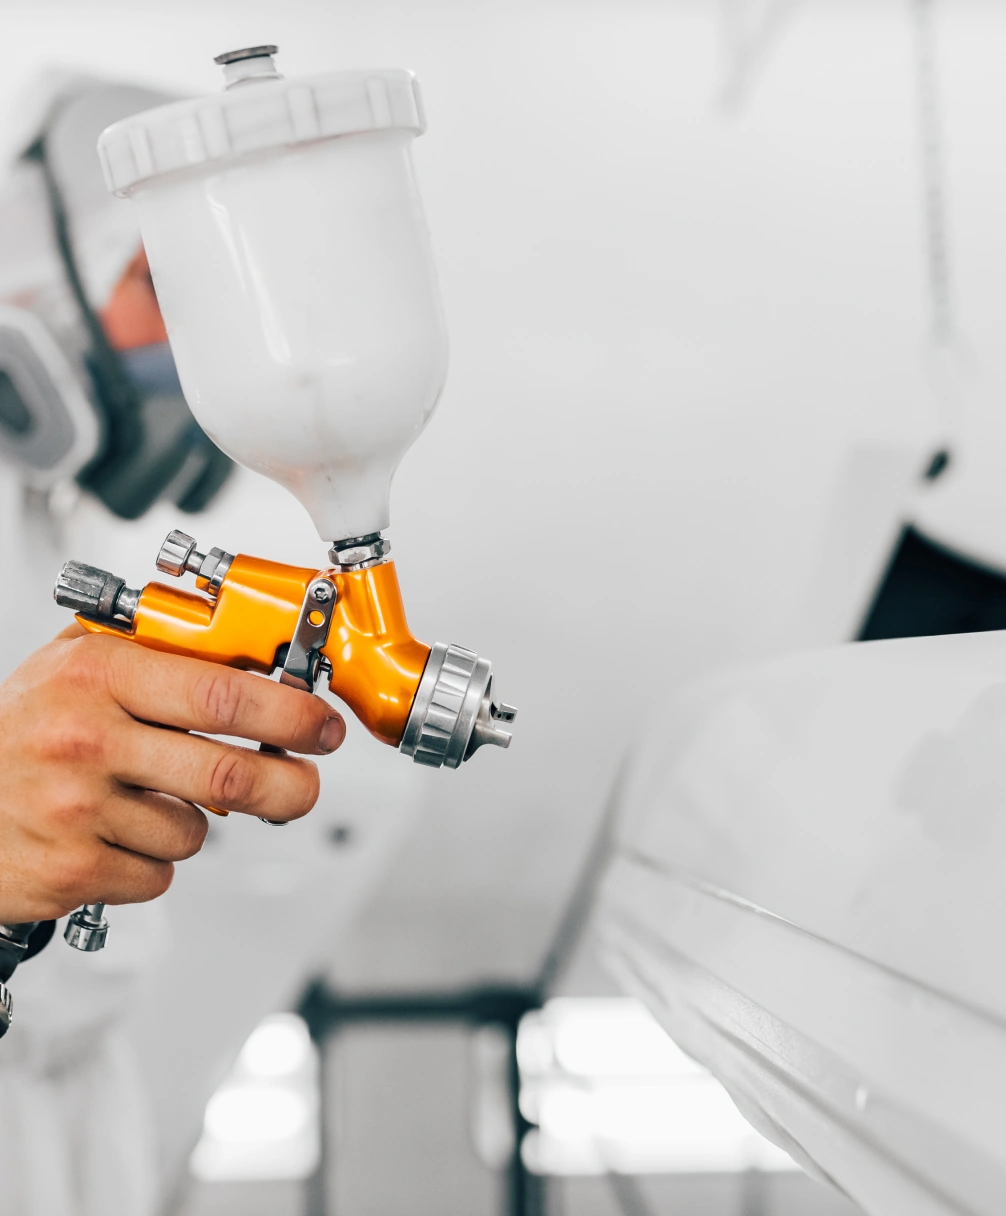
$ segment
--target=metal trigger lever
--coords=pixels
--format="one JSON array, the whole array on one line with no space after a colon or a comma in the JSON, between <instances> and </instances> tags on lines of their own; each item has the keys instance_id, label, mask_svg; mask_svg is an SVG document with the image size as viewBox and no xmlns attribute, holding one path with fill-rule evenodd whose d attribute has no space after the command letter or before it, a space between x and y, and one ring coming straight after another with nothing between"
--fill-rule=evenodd
<instances>
[{"instance_id":1,"label":"metal trigger lever","mask_svg":"<svg viewBox=\"0 0 1006 1216\"><path fill-rule=\"evenodd\" d=\"M327 642L337 598L337 586L327 577L319 576L309 584L302 604L293 640L289 645L280 678L281 683L313 693L323 672L331 667L321 653ZM282 754L283 749L274 745L262 743L259 750L264 753ZM259 817L261 821L272 826L286 826L286 822Z\"/></svg>"}]
</instances>

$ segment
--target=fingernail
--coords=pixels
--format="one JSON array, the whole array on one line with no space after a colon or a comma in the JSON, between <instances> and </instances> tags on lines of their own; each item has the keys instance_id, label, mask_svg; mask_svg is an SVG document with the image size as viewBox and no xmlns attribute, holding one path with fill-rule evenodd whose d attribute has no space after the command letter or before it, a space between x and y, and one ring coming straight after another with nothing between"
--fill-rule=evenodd
<instances>
[{"instance_id":1,"label":"fingernail","mask_svg":"<svg viewBox=\"0 0 1006 1216\"><path fill-rule=\"evenodd\" d=\"M323 726L319 738L319 747L321 751L328 753L332 752L338 748L344 740L346 732L345 722L341 717L335 716L328 719Z\"/></svg>"}]
</instances>

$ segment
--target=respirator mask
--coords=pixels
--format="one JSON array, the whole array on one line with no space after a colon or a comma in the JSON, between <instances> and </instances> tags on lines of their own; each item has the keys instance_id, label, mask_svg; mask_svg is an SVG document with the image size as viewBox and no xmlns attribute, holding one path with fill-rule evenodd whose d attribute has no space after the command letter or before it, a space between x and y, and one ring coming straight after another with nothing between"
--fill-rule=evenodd
<instances>
[{"instance_id":1,"label":"respirator mask","mask_svg":"<svg viewBox=\"0 0 1006 1216\"><path fill-rule=\"evenodd\" d=\"M195 513L207 505L227 479L233 464L202 432L184 399L131 216L106 193L95 149L97 136L107 124L169 99L145 89L82 82L56 98L21 154L20 175L28 183L19 206L34 209L27 223L42 246L35 261L53 263L36 290L14 292L0 307L0 456L17 467L26 486L42 492L74 481L120 518L136 519L159 500L169 500L182 510ZM131 271L137 291L146 291L157 324L119 342L92 300L114 298L118 279Z\"/></svg>"}]
</instances>

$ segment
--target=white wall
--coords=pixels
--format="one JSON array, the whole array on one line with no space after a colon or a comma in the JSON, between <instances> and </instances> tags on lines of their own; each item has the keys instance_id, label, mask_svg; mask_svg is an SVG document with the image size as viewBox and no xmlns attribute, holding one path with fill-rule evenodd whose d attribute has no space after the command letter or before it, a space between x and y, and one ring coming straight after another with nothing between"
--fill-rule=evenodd
<instances>
[{"instance_id":1,"label":"white wall","mask_svg":"<svg viewBox=\"0 0 1006 1216\"><path fill-rule=\"evenodd\" d=\"M61 4L0 3L6 58L0 110L38 63L52 59L189 89L217 87L212 54L251 41L278 41L287 73L369 64L411 65L422 77L431 128L416 150L444 287L452 341L452 373L438 416L401 471L394 494L394 545L413 626L421 636L471 644L496 660L500 691L522 708L512 751L478 757L459 774L426 774L430 807L357 956L343 959L343 974L386 980L528 970L544 943L596 819L617 760L649 703L682 677L715 663L788 647L798 638L834 636L854 618L853 602L821 606L823 538L850 516L836 516L835 494L858 493L856 448L901 444L924 453L933 427L923 354L926 313L910 32L904 0L804 4L772 58L748 108L729 119L713 103L720 79L715 6L703 3L310 4L305 2ZM996 392L1005 373L998 335L1006 301L1006 246L1001 235L1006 169L998 128L1005 101L1006 14L997 4L943 5L955 250L962 315L984 376ZM876 507L865 514L875 547L889 531L901 486L881 460ZM307 525L291 529L290 552L309 544ZM454 933L460 902L468 931Z\"/></svg>"}]
</instances>

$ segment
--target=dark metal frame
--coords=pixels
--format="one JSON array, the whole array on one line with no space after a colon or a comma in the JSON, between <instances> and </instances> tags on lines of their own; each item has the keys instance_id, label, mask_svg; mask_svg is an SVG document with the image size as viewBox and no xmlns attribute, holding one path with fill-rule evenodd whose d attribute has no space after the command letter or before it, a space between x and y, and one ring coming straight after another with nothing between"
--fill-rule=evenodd
<instances>
[{"instance_id":1,"label":"dark metal frame","mask_svg":"<svg viewBox=\"0 0 1006 1216\"><path fill-rule=\"evenodd\" d=\"M542 1179L526 1169L520 1149L523 1138L530 1126L519 1108L519 1073L516 1050L518 1026L525 1013L540 1008L544 1000L539 989L489 986L441 993L343 995L332 991L318 980L307 989L298 1009L319 1051L321 1066L321 1129L322 1147L319 1163L306 1188L306 1216L329 1216L327 1188L329 1124L324 1077L333 1039L343 1027L354 1025L451 1023L476 1028L492 1024L503 1029L509 1042L508 1079L509 1104L515 1136L515 1148L504 1176L505 1188L502 1212L507 1216L542 1216Z\"/></svg>"},{"instance_id":2,"label":"dark metal frame","mask_svg":"<svg viewBox=\"0 0 1006 1216\"><path fill-rule=\"evenodd\" d=\"M321 1153L318 1166L306 1185L306 1216L330 1216L327 1192L328 1156L330 1125L324 1070L334 1037L342 1027L351 1025L452 1023L473 1028L488 1025L500 1026L509 1038L508 1090L516 1145L505 1178L504 1216L544 1216L545 1179L528 1171L521 1155L522 1139L531 1126L519 1108L520 1077L516 1050L518 1026L523 1015L542 1007L585 932L594 898L610 854L625 770L624 764L617 775L591 849L536 978L527 986L485 984L466 989L437 992L346 994L337 992L322 980L315 980L306 989L297 1010L304 1019L319 1052L322 1080L320 1086Z\"/></svg>"}]
</instances>

